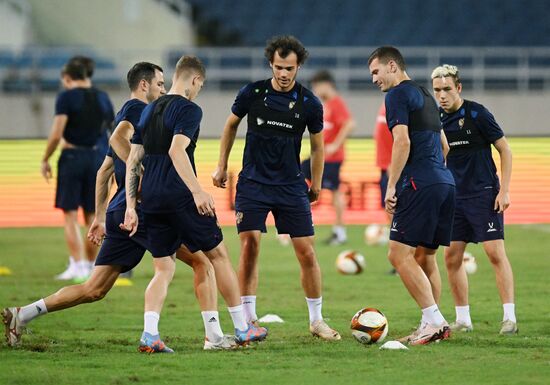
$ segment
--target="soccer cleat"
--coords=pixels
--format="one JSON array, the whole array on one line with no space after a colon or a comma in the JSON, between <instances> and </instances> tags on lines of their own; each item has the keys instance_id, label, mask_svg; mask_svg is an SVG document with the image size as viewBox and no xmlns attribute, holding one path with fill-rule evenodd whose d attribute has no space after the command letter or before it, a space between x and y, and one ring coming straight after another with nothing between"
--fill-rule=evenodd
<instances>
[{"instance_id":1,"label":"soccer cleat","mask_svg":"<svg viewBox=\"0 0 550 385\"><path fill-rule=\"evenodd\" d=\"M502 335L512 335L517 334L519 330L517 326L517 323L510 320L506 320L502 322L502 326L500 331L499 334Z\"/></svg>"},{"instance_id":2,"label":"soccer cleat","mask_svg":"<svg viewBox=\"0 0 550 385\"><path fill-rule=\"evenodd\" d=\"M143 353L175 353L172 349L166 346L162 340L160 339L160 335L153 336L149 333L143 332L138 350Z\"/></svg>"},{"instance_id":3,"label":"soccer cleat","mask_svg":"<svg viewBox=\"0 0 550 385\"><path fill-rule=\"evenodd\" d=\"M235 340L235 336L231 335L224 335L219 342L212 342L205 337L205 341L203 349L206 350L230 350L235 349L239 346Z\"/></svg>"},{"instance_id":4,"label":"soccer cleat","mask_svg":"<svg viewBox=\"0 0 550 385\"><path fill-rule=\"evenodd\" d=\"M417 332L417 334L408 341L408 345L425 345L429 343L446 339L450 338L451 334L451 330L448 324L446 322L438 327L434 327L428 324L423 325Z\"/></svg>"},{"instance_id":5,"label":"soccer cleat","mask_svg":"<svg viewBox=\"0 0 550 385\"><path fill-rule=\"evenodd\" d=\"M69 265L65 271L55 276L56 281L57 280L66 280L64 281L71 280L77 278L77 273L76 264L71 258Z\"/></svg>"},{"instance_id":6,"label":"soccer cleat","mask_svg":"<svg viewBox=\"0 0 550 385\"><path fill-rule=\"evenodd\" d=\"M310 324L310 331L312 335L320 338L325 340L334 341L340 340L341 338L340 334L335 330L329 327L327 323L323 320L317 320Z\"/></svg>"},{"instance_id":7,"label":"soccer cleat","mask_svg":"<svg viewBox=\"0 0 550 385\"><path fill-rule=\"evenodd\" d=\"M473 326L472 324L468 324L461 322L457 321L452 323L451 322L450 327L451 331L456 332L469 332L473 331Z\"/></svg>"},{"instance_id":8,"label":"soccer cleat","mask_svg":"<svg viewBox=\"0 0 550 385\"><path fill-rule=\"evenodd\" d=\"M248 329L244 331L238 330L240 329L235 329L235 342L239 345L246 345L251 342L264 340L267 336L268 332L267 328L253 325L254 324L248 324Z\"/></svg>"},{"instance_id":9,"label":"soccer cleat","mask_svg":"<svg viewBox=\"0 0 550 385\"><path fill-rule=\"evenodd\" d=\"M336 233L332 233L330 237L329 238L325 240L325 244L329 245L330 246L338 246L346 243L348 239L344 238L340 238Z\"/></svg>"},{"instance_id":10,"label":"soccer cleat","mask_svg":"<svg viewBox=\"0 0 550 385\"><path fill-rule=\"evenodd\" d=\"M5 326L5 335L8 346L12 346L12 347L20 345L21 339L21 335L24 329L24 327L19 320L17 316L21 308L12 307L10 308L5 308L2 312L3 322Z\"/></svg>"}]
</instances>

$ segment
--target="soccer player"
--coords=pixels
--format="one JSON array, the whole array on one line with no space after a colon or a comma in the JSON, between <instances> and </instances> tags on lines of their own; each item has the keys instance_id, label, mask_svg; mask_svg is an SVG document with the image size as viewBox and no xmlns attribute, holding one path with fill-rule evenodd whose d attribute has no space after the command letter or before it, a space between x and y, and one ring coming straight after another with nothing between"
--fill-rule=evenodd
<instances>
[{"instance_id":1,"label":"soccer player","mask_svg":"<svg viewBox=\"0 0 550 385\"><path fill-rule=\"evenodd\" d=\"M468 243L476 243L481 242L495 272L497 286L503 306L503 319L500 334L514 334L518 332L515 313L513 272L505 250L504 239L504 223L503 212L510 206L509 189L512 166L512 153L502 130L491 113L483 105L461 98L462 87L457 66L444 65L434 69L432 76L433 87L436 98L440 104L441 121L450 145L450 151L446 162L455 179L457 188L457 199L451 244L445 251L445 259L449 281L456 307L456 322L451 325L451 329L459 331L473 331L468 299L468 280L463 264L463 255ZM500 184L491 152L491 144L495 147L500 156L502 176L502 184Z\"/></svg>"},{"instance_id":2,"label":"soccer player","mask_svg":"<svg viewBox=\"0 0 550 385\"><path fill-rule=\"evenodd\" d=\"M223 236L215 215L214 200L198 183L194 161L194 153L197 143L202 111L193 101L199 93L205 79L205 67L198 58L191 56L182 56L177 63L169 93L146 107L133 136L131 149L126 167L126 212L123 226L133 237L136 233L139 221L136 206L142 159L145 168L142 179L141 204L150 250L157 263L173 260L174 253L183 245L194 255L201 250L213 264L218 285L225 297L235 328L235 341L242 345L252 341L263 340L267 335L267 330L247 323L243 313L237 279L223 241ZM205 328L216 327L221 332L217 315L212 311L202 311ZM165 279L166 289L170 280Z\"/></svg>"},{"instance_id":3,"label":"soccer player","mask_svg":"<svg viewBox=\"0 0 550 385\"><path fill-rule=\"evenodd\" d=\"M213 175L213 184L218 187L225 187L227 180L227 166L230 153L240 121L248 114L248 126L243 161L243 168L238 178L236 197L236 221L241 243L241 252L239 266L239 280L246 317L249 322L256 322L256 294L258 283L258 262L261 234L266 232L265 220L269 212L273 213L278 233L290 235L301 269L301 279L309 311L310 333L327 340L340 340L340 334L328 326L322 316L321 273L314 249L314 231L310 203L316 201L320 192L324 161L323 152L323 114L322 105L316 96L296 81L298 70L307 58L307 52L299 40L291 36L278 36L268 42L265 53L273 73L272 78L248 84L239 91L226 122L221 140L219 163ZM311 185L309 191L300 167L299 157L302 138L306 126L310 134L311 156Z\"/></svg>"},{"instance_id":4,"label":"soccer player","mask_svg":"<svg viewBox=\"0 0 550 385\"><path fill-rule=\"evenodd\" d=\"M422 310L423 321L417 331L411 335L408 341L411 345L425 344L450 337L450 328L439 310L428 278L415 258L416 249L420 246L433 250L437 249L439 245L449 245L451 233L455 198L455 187L452 175L445 165L443 149L444 136L439 120L439 112L435 101L428 91L411 80L407 74L404 60L400 52L394 47L384 46L376 49L369 57L368 64L373 81L383 92L387 92L385 100L387 122L394 139L387 190L385 200L387 212L394 214L390 230L389 252L388 256L391 263L395 267L408 291Z\"/></svg>"},{"instance_id":5,"label":"soccer player","mask_svg":"<svg viewBox=\"0 0 550 385\"><path fill-rule=\"evenodd\" d=\"M41 173L48 183L52 175L49 159L63 138L61 155L58 161L58 171L55 206L63 210L65 219L65 236L70 255L70 263L66 271L56 277L62 280L85 279L89 274L98 249L89 242L83 242L77 216L79 207L83 207L86 226L90 225L94 216L94 189L96 173L100 166L94 147L98 139L112 122L114 115L112 105L107 94L92 87L84 65L76 61L70 61L63 68L61 74L64 91L59 94L56 101L55 116L41 165Z\"/></svg>"},{"instance_id":6,"label":"soccer player","mask_svg":"<svg viewBox=\"0 0 550 385\"><path fill-rule=\"evenodd\" d=\"M327 243L331 245L339 245L347 242L347 235L343 220L345 205L342 194L339 190L340 180L340 170L345 157L344 143L355 127L355 123L345 102L338 92L336 88L334 79L330 72L322 70L315 74L310 81L313 93L323 102L324 119L323 124L324 154L324 170L322 179L321 188L332 191L332 202L336 215L336 222L331 236ZM302 163L301 168L306 179L311 180L311 160L307 159Z\"/></svg>"}]
</instances>

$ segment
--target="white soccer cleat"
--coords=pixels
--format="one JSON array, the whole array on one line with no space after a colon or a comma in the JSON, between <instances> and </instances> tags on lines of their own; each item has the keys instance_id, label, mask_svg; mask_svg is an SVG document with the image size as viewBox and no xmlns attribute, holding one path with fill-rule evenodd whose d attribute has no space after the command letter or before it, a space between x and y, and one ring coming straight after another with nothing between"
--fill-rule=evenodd
<instances>
[{"instance_id":1,"label":"white soccer cleat","mask_svg":"<svg viewBox=\"0 0 550 385\"><path fill-rule=\"evenodd\" d=\"M450 338L451 334L451 330L448 324L446 322L440 326L436 327L426 324L425 324L418 330L416 335L408 341L408 345L424 345L428 344L432 342L438 342L442 340Z\"/></svg>"},{"instance_id":2,"label":"white soccer cleat","mask_svg":"<svg viewBox=\"0 0 550 385\"><path fill-rule=\"evenodd\" d=\"M502 322L502 326L500 331L499 334L502 335L512 335L517 334L519 330L517 326L517 323L510 320L506 320Z\"/></svg>"},{"instance_id":3,"label":"white soccer cleat","mask_svg":"<svg viewBox=\"0 0 550 385\"><path fill-rule=\"evenodd\" d=\"M21 308L12 307L10 308L5 308L2 312L3 322L5 326L5 335L8 346L14 347L20 345L21 341L21 335L24 329L24 327L19 320L17 316Z\"/></svg>"},{"instance_id":4,"label":"white soccer cleat","mask_svg":"<svg viewBox=\"0 0 550 385\"><path fill-rule=\"evenodd\" d=\"M235 336L231 335L224 335L219 342L211 342L205 336L205 341L204 345L203 350L230 350L237 349L238 345L235 340Z\"/></svg>"},{"instance_id":5,"label":"white soccer cleat","mask_svg":"<svg viewBox=\"0 0 550 385\"><path fill-rule=\"evenodd\" d=\"M77 263L71 256L69 259L69 264L66 270L60 274L56 275L55 278L57 280L66 280L64 281L71 280L76 278L80 275L79 273Z\"/></svg>"},{"instance_id":6,"label":"white soccer cleat","mask_svg":"<svg viewBox=\"0 0 550 385\"><path fill-rule=\"evenodd\" d=\"M320 338L325 340L334 341L340 340L341 338L340 334L335 330L329 327L327 323L323 320L318 320L310 324L310 331L312 335Z\"/></svg>"},{"instance_id":7,"label":"white soccer cleat","mask_svg":"<svg viewBox=\"0 0 550 385\"><path fill-rule=\"evenodd\" d=\"M451 322L450 327L451 331L456 332L469 332L473 331L473 324L468 324L457 321L452 323Z\"/></svg>"}]
</instances>

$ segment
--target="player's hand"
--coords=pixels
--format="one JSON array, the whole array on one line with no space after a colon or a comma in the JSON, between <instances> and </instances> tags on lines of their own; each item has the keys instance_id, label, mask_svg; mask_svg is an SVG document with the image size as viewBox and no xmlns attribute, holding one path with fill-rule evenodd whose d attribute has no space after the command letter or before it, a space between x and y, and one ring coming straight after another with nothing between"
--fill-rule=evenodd
<instances>
[{"instance_id":1,"label":"player's hand","mask_svg":"<svg viewBox=\"0 0 550 385\"><path fill-rule=\"evenodd\" d=\"M49 179L53 178L52 177L52 172L51 167L48 161L47 160L43 160L41 163L41 173L45 180L49 183Z\"/></svg>"},{"instance_id":2,"label":"player's hand","mask_svg":"<svg viewBox=\"0 0 550 385\"><path fill-rule=\"evenodd\" d=\"M325 145L324 150L325 156L329 156L334 154L339 148L340 147L334 144L335 143L332 143Z\"/></svg>"},{"instance_id":3,"label":"player's hand","mask_svg":"<svg viewBox=\"0 0 550 385\"><path fill-rule=\"evenodd\" d=\"M218 167L213 173L212 176L213 186L221 188L225 188L228 177L228 175L227 171L222 169Z\"/></svg>"},{"instance_id":4,"label":"player's hand","mask_svg":"<svg viewBox=\"0 0 550 385\"><path fill-rule=\"evenodd\" d=\"M394 215L396 206L397 202L396 191L395 187L391 186L388 186L386 191L385 202L385 209L387 213Z\"/></svg>"},{"instance_id":5,"label":"player's hand","mask_svg":"<svg viewBox=\"0 0 550 385\"><path fill-rule=\"evenodd\" d=\"M503 213L510 205L510 202L509 193L501 190L498 194L495 200L494 206L494 210L499 213Z\"/></svg>"},{"instance_id":6,"label":"player's hand","mask_svg":"<svg viewBox=\"0 0 550 385\"><path fill-rule=\"evenodd\" d=\"M136 233L138 228L139 222L138 216L136 210L132 208L127 208L125 214L124 223L121 223L119 226L122 230L130 232L129 236L131 237L132 236Z\"/></svg>"},{"instance_id":7,"label":"player's hand","mask_svg":"<svg viewBox=\"0 0 550 385\"><path fill-rule=\"evenodd\" d=\"M199 192L193 193L193 197L198 211L200 215L207 215L211 217L215 217L215 206L214 201L211 195L201 189Z\"/></svg>"},{"instance_id":8,"label":"player's hand","mask_svg":"<svg viewBox=\"0 0 550 385\"><path fill-rule=\"evenodd\" d=\"M98 221L96 216L90 228L87 237L90 242L97 246L100 246L105 236L106 232L106 230L105 221Z\"/></svg>"},{"instance_id":9,"label":"player's hand","mask_svg":"<svg viewBox=\"0 0 550 385\"><path fill-rule=\"evenodd\" d=\"M310 203L316 202L318 200L321 190L320 188L316 188L310 187L307 194Z\"/></svg>"}]
</instances>

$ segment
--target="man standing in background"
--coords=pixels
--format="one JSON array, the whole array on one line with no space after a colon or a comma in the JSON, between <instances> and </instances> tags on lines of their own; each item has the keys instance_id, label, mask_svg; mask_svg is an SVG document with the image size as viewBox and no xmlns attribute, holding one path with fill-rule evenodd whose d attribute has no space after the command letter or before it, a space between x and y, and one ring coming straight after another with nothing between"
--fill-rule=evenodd
<instances>
[{"instance_id":1,"label":"man standing in background","mask_svg":"<svg viewBox=\"0 0 550 385\"><path fill-rule=\"evenodd\" d=\"M321 188L332 191L332 202L336 215L336 219L331 236L326 242L331 245L339 245L348 241L343 219L345 204L342 194L339 190L340 180L340 170L345 158L345 151L344 147L346 139L355 128L355 123L345 102L336 89L334 78L330 72L323 70L315 74L310 81L314 94L323 102L323 135L325 155L325 161ZM309 158L300 165L305 178L311 181L311 162Z\"/></svg>"},{"instance_id":2,"label":"man standing in background","mask_svg":"<svg viewBox=\"0 0 550 385\"><path fill-rule=\"evenodd\" d=\"M89 241L83 241L78 220L78 208L83 207L85 222L88 227L93 221L95 208L95 180L100 164L96 149L97 140L105 133L106 127L111 125L114 118L113 108L110 99L106 93L92 87L89 77L89 68L79 60L71 60L62 68L61 77L64 90L57 96L54 119L41 165L41 173L48 183L53 174L49 161L62 139L62 151L58 163L58 171L55 207L64 210L65 226L65 236L70 255L68 268L56 278L62 280L83 280L90 274L98 249Z\"/></svg>"}]
</instances>

